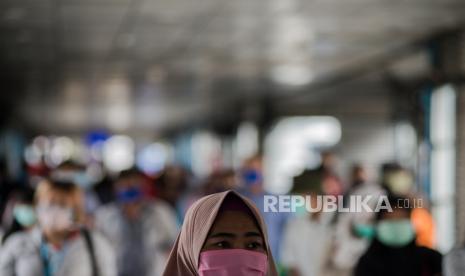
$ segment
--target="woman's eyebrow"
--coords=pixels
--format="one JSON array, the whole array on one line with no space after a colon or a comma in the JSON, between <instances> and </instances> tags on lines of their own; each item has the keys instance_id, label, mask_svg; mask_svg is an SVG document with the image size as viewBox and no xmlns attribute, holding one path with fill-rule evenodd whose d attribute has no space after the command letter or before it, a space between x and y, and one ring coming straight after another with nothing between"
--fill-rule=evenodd
<instances>
[{"instance_id":1,"label":"woman's eyebrow","mask_svg":"<svg viewBox=\"0 0 465 276\"><path fill-rule=\"evenodd\" d=\"M211 234L208 238L225 237L232 238L236 237L236 235L232 233L224 232L219 232L217 233Z\"/></svg>"},{"instance_id":2,"label":"woman's eyebrow","mask_svg":"<svg viewBox=\"0 0 465 276\"><path fill-rule=\"evenodd\" d=\"M243 236L250 237L260 237L260 238L262 237L261 233L252 231L253 232L249 232L245 233L245 235Z\"/></svg>"}]
</instances>

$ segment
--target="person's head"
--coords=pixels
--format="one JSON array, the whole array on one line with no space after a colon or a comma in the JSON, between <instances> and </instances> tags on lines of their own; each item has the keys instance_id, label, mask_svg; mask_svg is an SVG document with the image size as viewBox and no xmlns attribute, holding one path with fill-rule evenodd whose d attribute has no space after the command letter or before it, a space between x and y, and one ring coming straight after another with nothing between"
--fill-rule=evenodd
<instances>
[{"instance_id":1,"label":"person's head","mask_svg":"<svg viewBox=\"0 0 465 276\"><path fill-rule=\"evenodd\" d=\"M145 180L143 174L139 170L135 169L130 169L121 172L115 182L114 188L117 202L122 207L123 215L130 219L135 219L139 218L140 213L141 209L141 205L144 199L144 184Z\"/></svg>"},{"instance_id":2,"label":"person's head","mask_svg":"<svg viewBox=\"0 0 465 276\"><path fill-rule=\"evenodd\" d=\"M323 178L322 173L318 170L305 170L300 174L293 178L293 185L291 190L291 194L310 195L319 195L323 194L322 184Z\"/></svg>"},{"instance_id":3,"label":"person's head","mask_svg":"<svg viewBox=\"0 0 465 276\"><path fill-rule=\"evenodd\" d=\"M415 238L416 234L410 219L411 209L402 207L408 199L399 197L389 196L389 202L392 210L383 209L377 214L376 231L376 237L381 243L389 247L402 247L411 243Z\"/></svg>"},{"instance_id":4,"label":"person's head","mask_svg":"<svg viewBox=\"0 0 465 276\"><path fill-rule=\"evenodd\" d=\"M115 192L117 201L123 204L137 203L141 201L143 197L143 192L144 178L142 174L139 170L135 169L128 169L130 170L125 170L120 173L117 178L114 185Z\"/></svg>"},{"instance_id":5,"label":"person's head","mask_svg":"<svg viewBox=\"0 0 465 276\"><path fill-rule=\"evenodd\" d=\"M214 275L248 275L277 275L268 242L264 223L259 213L250 201L231 191L206 196L198 201L188 210L182 229L175 246L171 253L164 275Z\"/></svg>"},{"instance_id":6,"label":"person's head","mask_svg":"<svg viewBox=\"0 0 465 276\"><path fill-rule=\"evenodd\" d=\"M246 160L243 165L241 172L241 178L243 183L248 190L254 194L257 194L263 191L263 175L262 160L261 156L257 155Z\"/></svg>"},{"instance_id":7,"label":"person's head","mask_svg":"<svg viewBox=\"0 0 465 276\"><path fill-rule=\"evenodd\" d=\"M266 249L264 239L259 226L253 214L247 206L236 196L232 194L226 197L210 230L202 248L202 252L212 250L235 249L242 249L260 252L264 253Z\"/></svg>"},{"instance_id":8,"label":"person's head","mask_svg":"<svg viewBox=\"0 0 465 276\"><path fill-rule=\"evenodd\" d=\"M330 151L323 151L321 154L321 159L322 165L321 165L324 169L328 170L332 170L335 165L336 161L336 157L334 153Z\"/></svg>"},{"instance_id":9,"label":"person's head","mask_svg":"<svg viewBox=\"0 0 465 276\"><path fill-rule=\"evenodd\" d=\"M323 177L321 171L317 170L305 170L300 174L293 178L293 185L290 193L294 195L299 195L311 198L310 199L310 207L314 210L318 209L318 202L317 197L323 195L323 191L322 187L323 181ZM306 206L301 206L297 211L298 215L303 215L307 213Z\"/></svg>"},{"instance_id":10,"label":"person's head","mask_svg":"<svg viewBox=\"0 0 465 276\"><path fill-rule=\"evenodd\" d=\"M29 228L33 226L36 222L36 217L34 209L34 191L27 187L22 187L15 190L11 195L11 199L13 202L13 213L14 221L22 228Z\"/></svg>"},{"instance_id":11,"label":"person's head","mask_svg":"<svg viewBox=\"0 0 465 276\"><path fill-rule=\"evenodd\" d=\"M206 180L203 186L204 194L206 195L215 193L222 192L229 190L236 190L239 186L236 173L232 170L221 170L211 174Z\"/></svg>"},{"instance_id":12,"label":"person's head","mask_svg":"<svg viewBox=\"0 0 465 276\"><path fill-rule=\"evenodd\" d=\"M362 165L358 164L354 164L351 170L351 182L352 186L357 186L366 182L367 180L367 173L365 169Z\"/></svg>"},{"instance_id":13,"label":"person's head","mask_svg":"<svg viewBox=\"0 0 465 276\"><path fill-rule=\"evenodd\" d=\"M187 188L188 180L188 173L182 167L178 166L167 166L161 174L156 181L156 185L159 193L159 197L165 200L172 205L175 205L178 200L183 194Z\"/></svg>"},{"instance_id":14,"label":"person's head","mask_svg":"<svg viewBox=\"0 0 465 276\"><path fill-rule=\"evenodd\" d=\"M35 200L39 226L46 235L47 236L61 236L65 235L71 231L75 230L77 226L85 223L83 194L80 188L73 183L44 180L38 185L35 196Z\"/></svg>"},{"instance_id":15,"label":"person's head","mask_svg":"<svg viewBox=\"0 0 465 276\"><path fill-rule=\"evenodd\" d=\"M86 167L75 162L68 160L61 164L51 172L51 180L61 182L71 182L79 186L83 189L88 189L93 183L91 179L88 175L86 171Z\"/></svg>"},{"instance_id":16,"label":"person's head","mask_svg":"<svg viewBox=\"0 0 465 276\"><path fill-rule=\"evenodd\" d=\"M394 163L387 163L382 166L382 184L384 188L388 190L388 192L396 196L404 197L409 195L413 191L414 185L414 178L411 172L398 164Z\"/></svg>"}]
</instances>

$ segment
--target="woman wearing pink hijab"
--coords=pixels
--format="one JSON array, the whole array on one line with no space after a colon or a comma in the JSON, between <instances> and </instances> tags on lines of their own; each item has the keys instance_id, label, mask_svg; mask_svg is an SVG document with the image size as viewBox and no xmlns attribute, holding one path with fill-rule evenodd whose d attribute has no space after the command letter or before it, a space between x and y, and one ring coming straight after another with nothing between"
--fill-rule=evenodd
<instances>
[{"instance_id":1,"label":"woman wearing pink hijab","mask_svg":"<svg viewBox=\"0 0 465 276\"><path fill-rule=\"evenodd\" d=\"M202 198L193 204L187 212L183 226L171 253L163 275L170 276L277 276L275 265L267 240L266 227L258 211L250 201L233 191L228 191L214 194Z\"/></svg>"}]
</instances>

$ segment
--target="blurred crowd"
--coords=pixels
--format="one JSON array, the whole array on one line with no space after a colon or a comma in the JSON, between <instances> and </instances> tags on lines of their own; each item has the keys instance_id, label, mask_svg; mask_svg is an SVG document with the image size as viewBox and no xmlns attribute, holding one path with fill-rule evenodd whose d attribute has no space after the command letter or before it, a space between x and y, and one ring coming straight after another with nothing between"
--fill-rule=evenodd
<instances>
[{"instance_id":1,"label":"blurred crowd","mask_svg":"<svg viewBox=\"0 0 465 276\"><path fill-rule=\"evenodd\" d=\"M238 170L226 169L217 170L202 180L180 166L168 166L156 175L147 175L136 169L123 170L116 175L107 174L96 183L90 179L87 165L67 161L54 168L43 168L32 171L21 183L10 183L1 175L0 184L1 243L0 252L0 276L61 275L162 275L167 258L176 239L186 211L192 203L203 196L228 190L234 190L250 199L261 212L267 228L269 243L280 275L308 276L331 275L337 276L352 275L360 276L385 275L464 275L465 249L457 248L444 257L435 249L435 224L426 198L416 189L415 178L411 171L395 163L381 165L378 181L370 181L364 165L354 164L346 178L336 172L334 153L324 152L320 166L295 176L290 194L314 197L320 195L338 195L348 199L352 195L381 197L385 195L394 203L404 198L422 202L421 206L394 208L393 212L350 212L346 213L328 212L264 212L264 197L267 193L264 187L263 165L260 156L249 158Z\"/></svg>"}]
</instances>

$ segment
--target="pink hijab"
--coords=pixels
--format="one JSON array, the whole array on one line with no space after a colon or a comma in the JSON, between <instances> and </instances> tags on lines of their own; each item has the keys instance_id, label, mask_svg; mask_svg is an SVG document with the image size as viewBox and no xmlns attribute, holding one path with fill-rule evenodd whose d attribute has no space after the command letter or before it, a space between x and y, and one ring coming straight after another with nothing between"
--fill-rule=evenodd
<instances>
[{"instance_id":1,"label":"pink hijab","mask_svg":"<svg viewBox=\"0 0 465 276\"><path fill-rule=\"evenodd\" d=\"M229 195L233 195L238 197L249 209L257 222L266 242L266 250L268 257L269 268L267 274L269 276L278 276L272 255L267 240L266 226L259 212L252 202L233 191L225 191L227 192L218 193L206 196L195 202L189 209L186 214L184 222L181 231L171 252L163 276L198 276L198 266L200 253L208 234L225 199Z\"/></svg>"}]
</instances>

